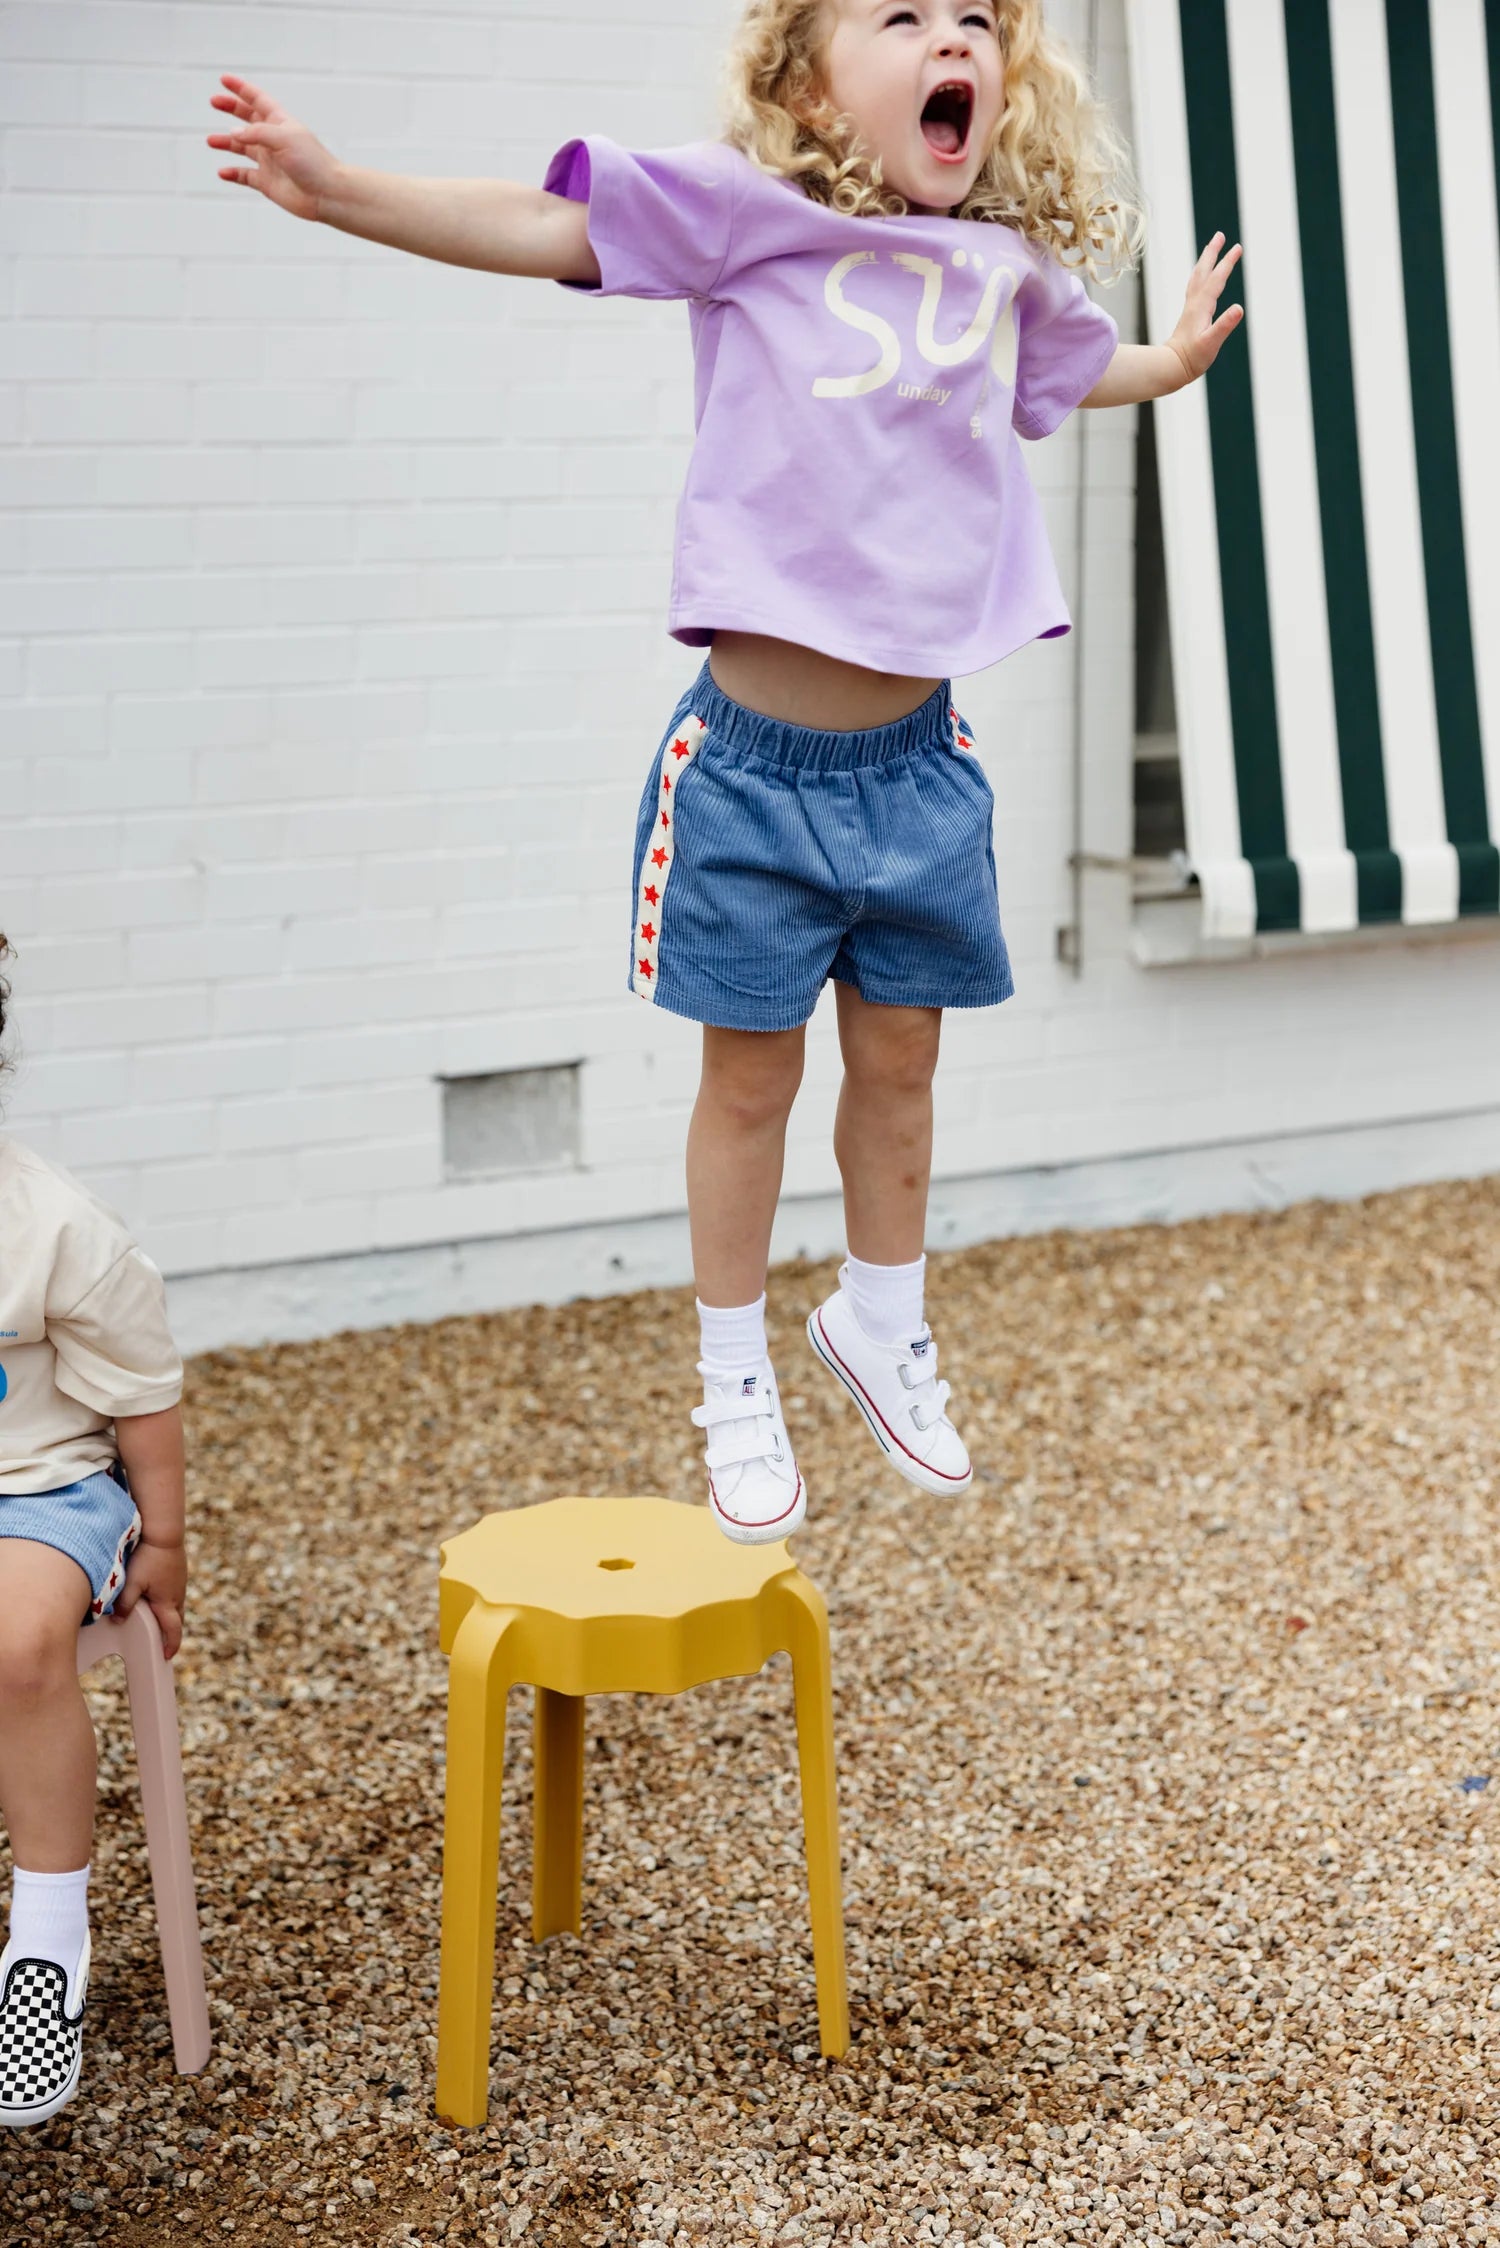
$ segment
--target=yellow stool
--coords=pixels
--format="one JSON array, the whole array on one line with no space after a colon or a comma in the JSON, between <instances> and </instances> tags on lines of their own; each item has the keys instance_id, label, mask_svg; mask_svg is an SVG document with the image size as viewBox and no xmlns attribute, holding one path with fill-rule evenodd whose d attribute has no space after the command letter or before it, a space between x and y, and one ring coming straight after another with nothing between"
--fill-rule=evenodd
<instances>
[{"instance_id":1,"label":"yellow stool","mask_svg":"<svg viewBox=\"0 0 1500 2248\"><path fill-rule=\"evenodd\" d=\"M533 1938L581 1928L584 1699L593 1692L677 1693L710 1680L757 1672L778 1651L792 1656L821 2046L825 2055L842 2055L849 2041L827 1614L821 1594L793 1563L784 1542L756 1547L732 1544L705 1511L656 1498L567 1498L487 1517L443 1546L439 1638L450 1663L437 2087L437 2113L463 2126L487 2120L501 1787L507 1690L518 1682L535 1685Z\"/></svg>"}]
</instances>

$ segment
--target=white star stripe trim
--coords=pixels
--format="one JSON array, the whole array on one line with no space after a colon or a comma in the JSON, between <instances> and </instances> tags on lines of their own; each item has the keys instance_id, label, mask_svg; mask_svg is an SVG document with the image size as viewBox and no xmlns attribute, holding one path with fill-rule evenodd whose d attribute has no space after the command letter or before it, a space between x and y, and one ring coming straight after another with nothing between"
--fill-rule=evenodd
<instances>
[{"instance_id":1,"label":"white star stripe trim","mask_svg":"<svg viewBox=\"0 0 1500 2248\"><path fill-rule=\"evenodd\" d=\"M955 747L962 752L972 754L974 750L974 742L972 734L966 728L956 707L950 705L949 714L953 731Z\"/></svg>"},{"instance_id":2,"label":"white star stripe trim","mask_svg":"<svg viewBox=\"0 0 1500 2248\"><path fill-rule=\"evenodd\" d=\"M707 731L704 721L690 715L672 734L663 748L658 774L654 839L647 842L638 889L631 982L636 994L654 1004L659 968L662 917L667 883L675 855L676 795L682 774L686 772ZM654 900L647 897L648 890L656 891Z\"/></svg>"}]
</instances>

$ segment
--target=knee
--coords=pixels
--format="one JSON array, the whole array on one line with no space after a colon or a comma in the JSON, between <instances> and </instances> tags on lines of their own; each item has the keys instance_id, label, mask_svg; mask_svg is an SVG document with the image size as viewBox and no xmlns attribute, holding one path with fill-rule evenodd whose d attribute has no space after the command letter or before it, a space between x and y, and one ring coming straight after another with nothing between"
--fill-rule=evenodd
<instances>
[{"instance_id":1,"label":"knee","mask_svg":"<svg viewBox=\"0 0 1500 2248\"><path fill-rule=\"evenodd\" d=\"M938 1060L939 1024L920 1019L884 1029L878 1037L862 1040L844 1055L845 1074L854 1093L865 1098L914 1099L929 1092Z\"/></svg>"},{"instance_id":2,"label":"knee","mask_svg":"<svg viewBox=\"0 0 1500 2248\"><path fill-rule=\"evenodd\" d=\"M784 1125L795 1099L804 1069L801 1049L755 1057L743 1055L704 1074L704 1090L720 1119L734 1131L749 1134Z\"/></svg>"},{"instance_id":3,"label":"knee","mask_svg":"<svg viewBox=\"0 0 1500 2248\"><path fill-rule=\"evenodd\" d=\"M0 1633L0 1708L11 1717L42 1706L58 1696L77 1687L76 1634L65 1635L40 1624L12 1616Z\"/></svg>"}]
</instances>

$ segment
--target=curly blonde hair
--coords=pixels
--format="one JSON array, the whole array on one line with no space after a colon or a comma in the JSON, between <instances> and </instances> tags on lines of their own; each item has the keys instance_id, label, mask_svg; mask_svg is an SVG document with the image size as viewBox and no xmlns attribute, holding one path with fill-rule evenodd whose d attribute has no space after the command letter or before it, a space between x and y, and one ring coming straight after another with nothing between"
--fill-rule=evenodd
<instances>
[{"instance_id":1,"label":"curly blonde hair","mask_svg":"<svg viewBox=\"0 0 1500 2248\"><path fill-rule=\"evenodd\" d=\"M1006 73L1004 113L971 192L953 215L964 219L1012 224L1060 261L1107 281L1134 267L1143 246L1145 229L1129 153L1077 60L1043 23L1042 0L995 0ZM823 82L822 59L830 32L826 0L749 0L729 60L727 138L763 170L798 182L807 194L850 216L901 215L908 205L882 182L879 160L860 147L850 122L833 107Z\"/></svg>"}]
</instances>

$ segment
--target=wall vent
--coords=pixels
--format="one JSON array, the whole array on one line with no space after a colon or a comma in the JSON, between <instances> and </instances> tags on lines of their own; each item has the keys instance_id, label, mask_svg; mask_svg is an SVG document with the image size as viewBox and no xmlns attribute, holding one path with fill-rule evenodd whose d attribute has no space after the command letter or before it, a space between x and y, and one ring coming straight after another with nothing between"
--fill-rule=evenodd
<instances>
[{"instance_id":1,"label":"wall vent","mask_svg":"<svg viewBox=\"0 0 1500 2248\"><path fill-rule=\"evenodd\" d=\"M580 1067L578 1063L442 1079L444 1169L448 1178L471 1178L520 1174L577 1167L580 1159Z\"/></svg>"}]
</instances>

